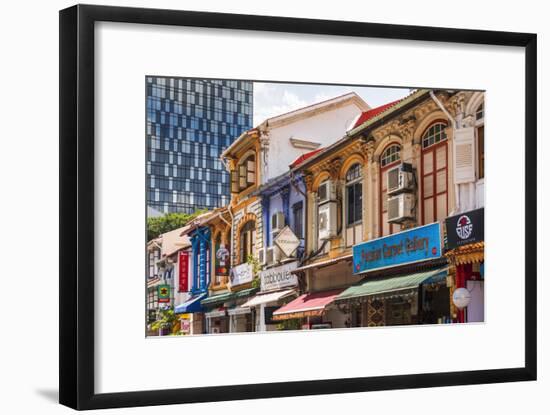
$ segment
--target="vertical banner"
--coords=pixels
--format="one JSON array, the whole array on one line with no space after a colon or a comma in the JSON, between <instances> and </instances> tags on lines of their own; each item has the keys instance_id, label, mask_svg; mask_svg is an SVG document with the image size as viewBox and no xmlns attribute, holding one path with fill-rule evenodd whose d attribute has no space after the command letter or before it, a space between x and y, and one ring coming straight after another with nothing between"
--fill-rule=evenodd
<instances>
[{"instance_id":1,"label":"vertical banner","mask_svg":"<svg viewBox=\"0 0 550 415\"><path fill-rule=\"evenodd\" d=\"M178 287L178 292L189 292L189 277L188 273L189 269L189 253L184 251L180 251L178 255L178 266L179 270Z\"/></svg>"}]
</instances>

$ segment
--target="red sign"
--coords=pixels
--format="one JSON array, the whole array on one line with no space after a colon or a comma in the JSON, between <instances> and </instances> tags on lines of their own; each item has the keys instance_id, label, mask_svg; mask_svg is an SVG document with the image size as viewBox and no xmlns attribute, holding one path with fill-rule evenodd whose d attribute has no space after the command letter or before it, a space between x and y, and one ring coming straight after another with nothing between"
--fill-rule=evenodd
<instances>
[{"instance_id":1,"label":"red sign","mask_svg":"<svg viewBox=\"0 0 550 415\"><path fill-rule=\"evenodd\" d=\"M185 292L189 291L188 286L189 277L188 279L189 261L189 253L184 251L180 251L178 256L179 272L179 285L178 292Z\"/></svg>"}]
</instances>

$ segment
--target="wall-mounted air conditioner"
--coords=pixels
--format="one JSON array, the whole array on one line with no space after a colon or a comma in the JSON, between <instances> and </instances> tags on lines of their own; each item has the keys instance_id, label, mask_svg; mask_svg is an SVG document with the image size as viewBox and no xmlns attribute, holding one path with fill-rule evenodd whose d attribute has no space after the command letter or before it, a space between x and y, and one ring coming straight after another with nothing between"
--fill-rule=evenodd
<instances>
[{"instance_id":1,"label":"wall-mounted air conditioner","mask_svg":"<svg viewBox=\"0 0 550 415\"><path fill-rule=\"evenodd\" d=\"M280 249L276 246L275 245L266 248L266 264L269 265L274 265L279 263L284 255Z\"/></svg>"},{"instance_id":2,"label":"wall-mounted air conditioner","mask_svg":"<svg viewBox=\"0 0 550 415\"><path fill-rule=\"evenodd\" d=\"M335 237L337 232L337 206L336 202L329 202L319 206L318 211L318 225L319 239L329 239Z\"/></svg>"},{"instance_id":3,"label":"wall-mounted air conditioner","mask_svg":"<svg viewBox=\"0 0 550 415\"><path fill-rule=\"evenodd\" d=\"M335 181L329 180L320 184L317 192L318 200L319 205L332 201L336 201L337 195Z\"/></svg>"},{"instance_id":4,"label":"wall-mounted air conditioner","mask_svg":"<svg viewBox=\"0 0 550 415\"><path fill-rule=\"evenodd\" d=\"M410 193L401 193L401 194L388 198L388 217L387 221L391 223L401 223L407 220L415 220L414 211L414 201L415 203L414 195Z\"/></svg>"},{"instance_id":5,"label":"wall-mounted air conditioner","mask_svg":"<svg viewBox=\"0 0 550 415\"><path fill-rule=\"evenodd\" d=\"M277 212L272 215L271 220L271 231L274 235L275 234L279 232L284 228L285 224L285 220L284 213L282 212Z\"/></svg>"},{"instance_id":6,"label":"wall-mounted air conditioner","mask_svg":"<svg viewBox=\"0 0 550 415\"><path fill-rule=\"evenodd\" d=\"M257 250L258 254L258 261L259 265L263 266L266 265L266 259L267 261L266 254L266 248L261 248Z\"/></svg>"},{"instance_id":7,"label":"wall-mounted air conditioner","mask_svg":"<svg viewBox=\"0 0 550 415\"><path fill-rule=\"evenodd\" d=\"M412 191L414 184L414 174L412 165L409 163L402 163L387 171L387 191L388 195L392 195L404 192Z\"/></svg>"}]
</instances>

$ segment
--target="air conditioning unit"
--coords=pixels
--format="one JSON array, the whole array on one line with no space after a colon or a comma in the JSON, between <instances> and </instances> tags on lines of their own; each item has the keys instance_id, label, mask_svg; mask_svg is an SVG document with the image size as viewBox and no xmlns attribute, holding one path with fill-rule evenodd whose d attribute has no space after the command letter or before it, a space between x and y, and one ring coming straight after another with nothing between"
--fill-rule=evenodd
<instances>
[{"instance_id":1,"label":"air conditioning unit","mask_svg":"<svg viewBox=\"0 0 550 415\"><path fill-rule=\"evenodd\" d=\"M414 212L414 206L415 202L414 195L409 193L401 193L401 194L388 198L388 217L387 221L391 223L400 223L409 220L415 219Z\"/></svg>"},{"instance_id":2,"label":"air conditioning unit","mask_svg":"<svg viewBox=\"0 0 550 415\"><path fill-rule=\"evenodd\" d=\"M413 190L414 182L414 174L412 165L409 163L401 163L401 164L387 171L387 191L388 195L392 195Z\"/></svg>"},{"instance_id":3,"label":"air conditioning unit","mask_svg":"<svg viewBox=\"0 0 550 415\"><path fill-rule=\"evenodd\" d=\"M266 264L269 265L273 265L279 263L284 255L278 247L274 245L266 248Z\"/></svg>"},{"instance_id":4,"label":"air conditioning unit","mask_svg":"<svg viewBox=\"0 0 550 415\"><path fill-rule=\"evenodd\" d=\"M282 212L277 212L272 215L271 220L271 232L273 233L277 233L281 231L284 228L285 224L285 220L284 213Z\"/></svg>"},{"instance_id":5,"label":"air conditioning unit","mask_svg":"<svg viewBox=\"0 0 550 415\"><path fill-rule=\"evenodd\" d=\"M266 254L266 248L261 248L259 249L258 250L258 261L260 266L266 265L266 259L267 261Z\"/></svg>"},{"instance_id":6,"label":"air conditioning unit","mask_svg":"<svg viewBox=\"0 0 550 415\"><path fill-rule=\"evenodd\" d=\"M329 180L320 184L317 192L318 200L319 205L332 201L336 201L337 196L336 193L336 185L334 181Z\"/></svg>"},{"instance_id":7,"label":"air conditioning unit","mask_svg":"<svg viewBox=\"0 0 550 415\"><path fill-rule=\"evenodd\" d=\"M328 239L332 238L336 236L337 222L337 206L336 202L330 202L319 206L318 211L318 225L319 239Z\"/></svg>"}]
</instances>

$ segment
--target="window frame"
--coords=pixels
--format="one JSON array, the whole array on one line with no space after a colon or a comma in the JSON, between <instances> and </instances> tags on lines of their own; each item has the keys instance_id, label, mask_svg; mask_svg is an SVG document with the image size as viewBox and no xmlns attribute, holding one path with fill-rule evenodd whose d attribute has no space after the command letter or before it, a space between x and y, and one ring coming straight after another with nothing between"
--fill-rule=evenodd
<instances>
[{"instance_id":1,"label":"window frame","mask_svg":"<svg viewBox=\"0 0 550 415\"><path fill-rule=\"evenodd\" d=\"M383 217L387 210L387 202L385 211L384 208L383 192L386 191L386 197L388 197L386 183L384 183L383 176L384 172L396 166L402 162L401 154L402 150L402 147L400 143L394 141L389 143L388 143L380 155L378 192L379 200L378 206L379 210L379 235L380 237L384 236L384 224ZM387 151L391 148L396 146L399 147L398 158L382 166L382 159ZM392 223L390 223L388 236L400 230L400 226Z\"/></svg>"},{"instance_id":2,"label":"window frame","mask_svg":"<svg viewBox=\"0 0 550 415\"><path fill-rule=\"evenodd\" d=\"M426 226L426 199L433 199L433 221L429 223L437 222L437 197L445 193L446 212L445 217L449 214L449 159L448 136L444 130L449 127L445 120L435 120L427 127L421 137L421 153L420 160L421 172L420 176L421 190L419 196L422 214L421 215L421 224ZM445 138L438 141L425 147L423 144L427 134L436 125L443 125L444 129L440 130L445 134ZM425 197L424 177L429 175L433 176L433 192L431 196ZM445 147L445 167L437 169L437 149L441 147ZM445 192L437 192L437 174L445 169ZM425 174L424 155L432 152L432 172Z\"/></svg>"},{"instance_id":3,"label":"window frame","mask_svg":"<svg viewBox=\"0 0 550 415\"><path fill-rule=\"evenodd\" d=\"M243 224L239 231L239 256L240 264L246 263L248 256L253 254L256 243L256 222L253 220L249 220ZM250 229L246 229L249 224L253 224Z\"/></svg>"},{"instance_id":4,"label":"window frame","mask_svg":"<svg viewBox=\"0 0 550 415\"><path fill-rule=\"evenodd\" d=\"M363 171L362 173L363 165L357 161L347 171L345 177L345 220L346 228L354 227L363 221ZM357 214L356 210L357 206L357 202L355 193L357 188L360 189L360 200L359 219L357 219ZM350 171L356 167L357 165L359 172L355 177L349 178ZM353 198L353 202L351 205L349 200L350 190L354 193ZM353 222L350 222L350 207L353 206Z\"/></svg>"}]
</instances>

